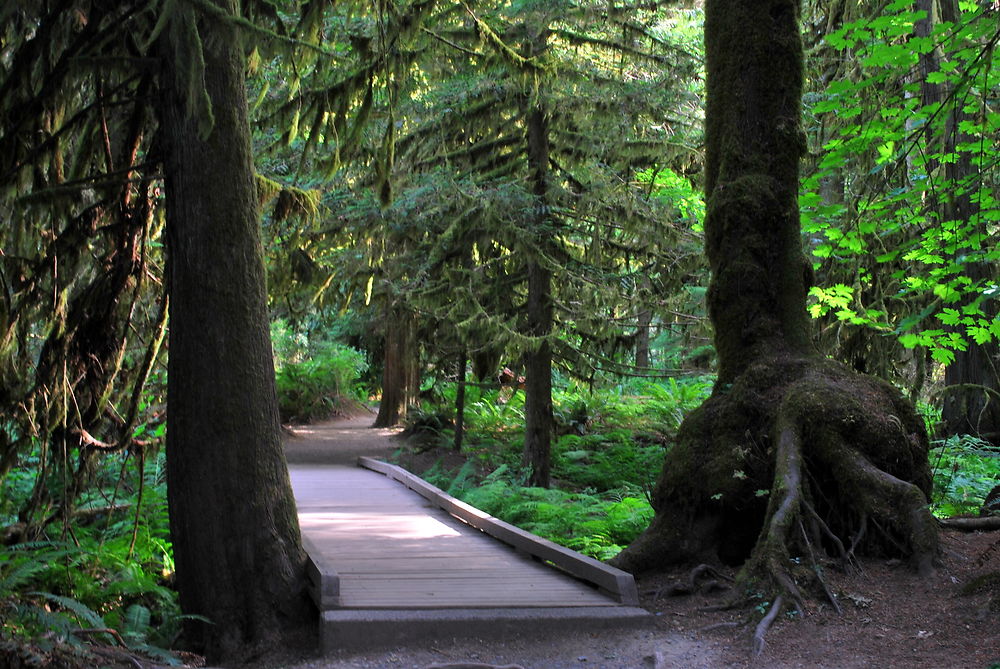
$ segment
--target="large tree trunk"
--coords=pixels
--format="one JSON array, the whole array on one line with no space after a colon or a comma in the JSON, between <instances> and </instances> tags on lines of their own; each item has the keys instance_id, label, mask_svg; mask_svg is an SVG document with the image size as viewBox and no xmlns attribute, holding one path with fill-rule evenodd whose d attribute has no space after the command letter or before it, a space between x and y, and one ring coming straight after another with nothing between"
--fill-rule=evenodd
<instances>
[{"instance_id":1,"label":"large tree trunk","mask_svg":"<svg viewBox=\"0 0 1000 669\"><path fill-rule=\"evenodd\" d=\"M528 484L533 486L548 487L550 482L550 456L553 421L551 391L551 346L547 339L553 325L553 310L551 290L551 271L541 264L545 261L541 257L546 240L549 159L548 126L544 110L538 106L529 112L527 134L528 161L538 214L535 235L537 257L533 257L528 264L527 330L529 336L538 338L536 344L525 353L525 441L522 461L529 473Z\"/></svg>"},{"instance_id":2,"label":"large tree trunk","mask_svg":"<svg viewBox=\"0 0 1000 669\"><path fill-rule=\"evenodd\" d=\"M528 486L548 487L550 483L550 457L553 422L551 391L551 346L545 338L552 326L551 287L551 273L534 262L529 268L529 293L528 304L529 330L533 336L541 338L536 348L528 351L525 355L525 438L522 462L528 471Z\"/></svg>"},{"instance_id":3,"label":"large tree trunk","mask_svg":"<svg viewBox=\"0 0 1000 669\"><path fill-rule=\"evenodd\" d=\"M806 145L800 122L802 59L797 0L707 0L705 30L707 75L706 146L706 249L712 273L708 302L719 360L719 375L712 396L684 421L654 491L655 516L650 528L616 559L617 565L635 571L686 561L717 561L741 565L739 593L761 592L779 608L787 600L800 609L808 590L824 591L813 557L828 548L845 563L861 550L911 557L920 569L929 569L937 547L936 525L926 506L930 483L925 430L911 404L893 387L815 354L805 304L807 268L801 250L797 189L799 161Z\"/></svg>"},{"instance_id":4,"label":"large tree trunk","mask_svg":"<svg viewBox=\"0 0 1000 669\"><path fill-rule=\"evenodd\" d=\"M186 50L189 55L196 45L172 43L165 50L161 112L166 164L168 263L170 300L167 460L170 524L182 611L207 617L212 623L190 622L188 640L213 659L246 657L273 643L288 624L303 622L307 610L304 595L304 560L295 505L282 449L266 305L265 283L243 73L245 66L240 37L233 26L212 17L197 22L204 51L204 84L215 119L209 130L188 108L189 76L173 55ZM236 2L219 0L220 9L235 14Z\"/></svg>"},{"instance_id":5,"label":"large tree trunk","mask_svg":"<svg viewBox=\"0 0 1000 669\"><path fill-rule=\"evenodd\" d=\"M414 322L412 316L407 315L401 310L395 309L390 311L386 321L382 383L382 394L374 427L393 427L405 419L409 407L415 403L419 392L419 371Z\"/></svg>"},{"instance_id":6,"label":"large tree trunk","mask_svg":"<svg viewBox=\"0 0 1000 669\"><path fill-rule=\"evenodd\" d=\"M945 434L973 434L1000 445L1000 349L995 338L981 344L970 342L966 350L955 351L955 359L946 369L942 421ZM956 147L971 140L970 136L961 130L961 121L975 121L962 107L965 100L960 96L950 102L954 107L948 115L940 150L942 155L958 154L958 160L946 163L944 167L946 184L943 220L965 225L978 213L978 205L971 196L972 190L968 182L977 174L967 151L956 152ZM985 262L967 264L965 275L983 290L997 279L995 267ZM944 0L941 4L942 20L956 24L962 19L957 0ZM995 302L987 299L982 306L988 318L997 318ZM933 56L934 62L922 74L940 69L935 54L921 55L921 62ZM919 0L918 7L929 11L932 18L934 7L930 0ZM924 104L946 98L938 89L932 99ZM970 232L988 238L988 233L981 229ZM927 84L927 87L940 88L941 84ZM964 302L972 302L968 296Z\"/></svg>"},{"instance_id":7,"label":"large tree trunk","mask_svg":"<svg viewBox=\"0 0 1000 669\"><path fill-rule=\"evenodd\" d=\"M652 318L652 310L646 309L639 313L635 342L635 366L640 373L645 373L650 369L651 363L650 353Z\"/></svg>"},{"instance_id":8,"label":"large tree trunk","mask_svg":"<svg viewBox=\"0 0 1000 669\"><path fill-rule=\"evenodd\" d=\"M955 351L955 360L945 369L945 383L942 413L943 432L948 435L971 434L989 441L995 445L1000 445L1000 355L996 341L990 341L979 345L970 342L966 351Z\"/></svg>"}]
</instances>

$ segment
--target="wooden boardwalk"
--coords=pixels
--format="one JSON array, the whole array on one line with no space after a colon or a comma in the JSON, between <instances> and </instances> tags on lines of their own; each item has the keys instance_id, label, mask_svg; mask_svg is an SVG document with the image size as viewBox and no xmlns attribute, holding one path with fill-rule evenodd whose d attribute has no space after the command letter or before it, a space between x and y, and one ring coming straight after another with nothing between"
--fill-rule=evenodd
<instances>
[{"instance_id":1,"label":"wooden boardwalk","mask_svg":"<svg viewBox=\"0 0 1000 669\"><path fill-rule=\"evenodd\" d=\"M631 576L505 524L457 501L398 468L362 458L366 465L383 471L336 465L291 465L289 469L298 506L303 538L313 564L314 596L324 618L321 629L325 648L333 648L355 640L351 625L356 622L369 641L377 641L373 626L379 620L390 621L388 640L400 640L407 622L421 636L434 629L450 634L461 628L471 632L523 620L529 626L562 618L576 626L584 621L620 621L645 618L648 614L634 607L637 598Z\"/></svg>"}]
</instances>

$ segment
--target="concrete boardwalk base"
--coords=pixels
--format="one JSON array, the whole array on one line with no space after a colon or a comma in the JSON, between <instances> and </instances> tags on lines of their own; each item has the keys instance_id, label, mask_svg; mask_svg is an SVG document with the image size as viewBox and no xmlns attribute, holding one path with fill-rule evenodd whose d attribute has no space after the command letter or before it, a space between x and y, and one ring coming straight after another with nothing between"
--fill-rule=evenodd
<instances>
[{"instance_id":1,"label":"concrete boardwalk base","mask_svg":"<svg viewBox=\"0 0 1000 669\"><path fill-rule=\"evenodd\" d=\"M637 606L634 582L629 575L505 524L448 496L436 488L391 465L361 459L382 473L359 467L328 465L293 465L289 467L305 544L310 556L313 596L321 611L321 638L324 648L393 646L410 640L500 634L558 628L575 629L642 624L652 617Z\"/></svg>"}]
</instances>

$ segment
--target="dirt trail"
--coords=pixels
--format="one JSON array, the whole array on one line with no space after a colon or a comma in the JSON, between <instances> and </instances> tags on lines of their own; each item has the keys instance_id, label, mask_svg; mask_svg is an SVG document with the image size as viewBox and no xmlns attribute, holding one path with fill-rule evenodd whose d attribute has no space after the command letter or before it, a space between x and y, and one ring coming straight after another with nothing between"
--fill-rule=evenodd
<instances>
[{"instance_id":1,"label":"dirt trail","mask_svg":"<svg viewBox=\"0 0 1000 669\"><path fill-rule=\"evenodd\" d=\"M310 425L298 425L290 427L292 435L287 434L284 442L286 458L289 464L325 464L354 465L359 456L387 457L400 448L403 443L393 438L400 430L393 428L372 428L376 415L367 413L360 416Z\"/></svg>"}]
</instances>

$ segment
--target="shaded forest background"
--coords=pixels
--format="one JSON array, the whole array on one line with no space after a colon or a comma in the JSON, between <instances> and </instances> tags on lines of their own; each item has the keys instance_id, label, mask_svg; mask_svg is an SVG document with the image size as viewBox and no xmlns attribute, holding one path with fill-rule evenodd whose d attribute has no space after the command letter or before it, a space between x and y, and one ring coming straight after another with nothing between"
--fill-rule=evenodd
<instances>
[{"instance_id":1,"label":"shaded forest background","mask_svg":"<svg viewBox=\"0 0 1000 669\"><path fill-rule=\"evenodd\" d=\"M710 277L704 257L704 19L699 3L491 2L245 2L237 19L210 2L6 2L0 12L0 228L0 529L0 601L6 621L2 641L42 656L82 656L93 639L168 659L186 622L175 594L165 475L168 302L164 161L168 152L158 110L161 45L168 36L175 69L189 86L186 113L210 131L215 113L200 91L205 66L199 22L217 21L243 33L254 165L278 397L283 422L323 420L378 401L378 424L401 424L442 459L427 478L489 512L602 559L611 558L643 530L653 514L648 498L684 415L712 391L715 357L704 298ZM915 402L931 434L935 515L994 513L1000 472L1000 376L997 372L997 264L1000 29L991 2L804 2L802 28L806 59L800 205L814 340L823 354L894 384ZM464 453L461 469L448 468L448 451Z\"/></svg>"}]
</instances>

